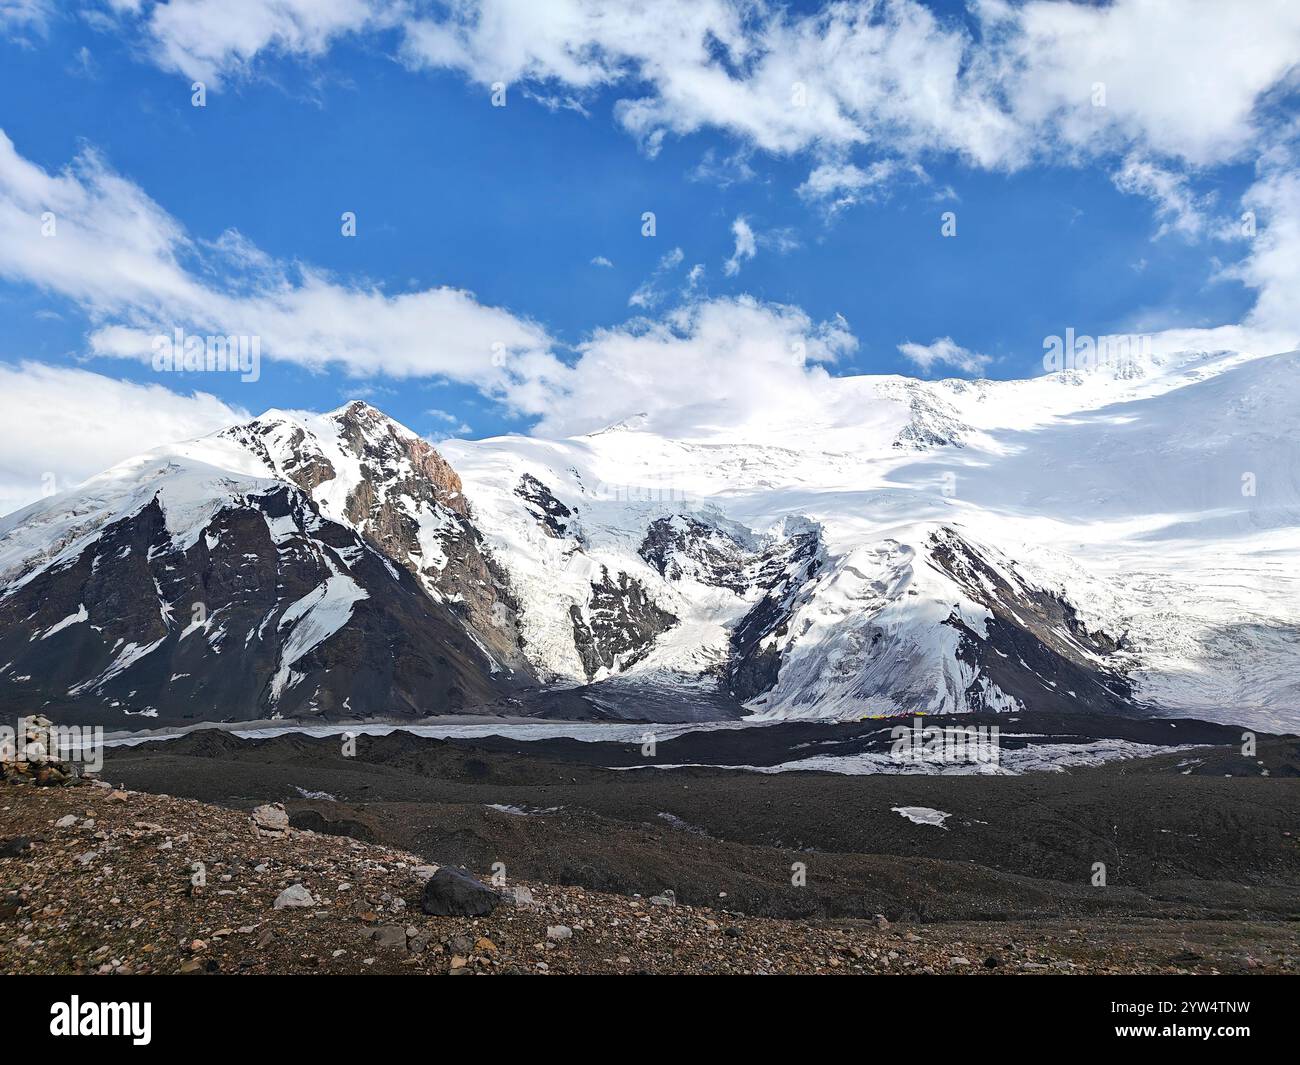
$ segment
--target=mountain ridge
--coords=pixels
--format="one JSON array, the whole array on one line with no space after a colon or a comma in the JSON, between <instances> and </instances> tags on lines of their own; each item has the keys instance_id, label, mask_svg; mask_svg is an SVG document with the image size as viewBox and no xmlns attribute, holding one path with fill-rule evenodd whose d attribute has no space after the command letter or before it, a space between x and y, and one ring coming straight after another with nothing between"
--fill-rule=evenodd
<instances>
[{"instance_id":1,"label":"mountain ridge","mask_svg":"<svg viewBox=\"0 0 1300 1065\"><path fill-rule=\"evenodd\" d=\"M520 435L434 445L361 400L324 414L278 411L127 461L65 494L0 519L0 633L0 685L31 674L27 645L71 646L91 605L78 601L58 620L12 610L29 583L151 503L150 486L170 468L186 490L163 491L163 523L182 554L231 502L290 487L319 521L349 533L390 566L375 599L400 592L402 570L471 653L465 703L412 692L398 700L400 714L436 714L501 703L521 688L631 685L716 692L763 720L1035 708L1295 723L1300 691L1285 665L1300 651L1300 618L1287 595L1299 572L1300 487L1286 430L1300 378L1298 353L1259 358L1224 352L1160 360L1136 373L1060 373L1018 382L919 381L894 377L837 379L840 398L803 426L719 426L678 439L660 435L646 412L585 436L553 440ZM346 715L358 707L337 700L320 713ZM348 618L323 643L351 638ZM1252 661L1230 663L1234 647L1249 647Z\"/></svg>"}]
</instances>

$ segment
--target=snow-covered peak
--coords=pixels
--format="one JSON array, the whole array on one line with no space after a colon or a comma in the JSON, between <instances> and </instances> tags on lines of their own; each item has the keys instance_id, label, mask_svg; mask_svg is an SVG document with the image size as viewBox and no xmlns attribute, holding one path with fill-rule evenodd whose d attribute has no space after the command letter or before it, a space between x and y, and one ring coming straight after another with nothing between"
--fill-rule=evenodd
<instances>
[{"instance_id":1,"label":"snow-covered peak","mask_svg":"<svg viewBox=\"0 0 1300 1065\"><path fill-rule=\"evenodd\" d=\"M434 600L453 603L465 614L467 626L504 668L513 669L526 665L519 651L514 611L504 577L489 554L484 552L457 472L428 441L364 401L354 400L324 415L273 410L250 422L224 429L216 437L237 444L260 461L269 474L292 482L308 492L326 516L355 528L386 555L411 571Z\"/></svg>"},{"instance_id":2,"label":"snow-covered peak","mask_svg":"<svg viewBox=\"0 0 1300 1065\"><path fill-rule=\"evenodd\" d=\"M55 495L0 518L0 588L29 579L37 571L74 555L105 526L132 516L156 499L161 507L173 542L181 550L193 542L213 515L232 500L267 490L281 483L245 451L219 440L207 438L156 449L122 462L69 491Z\"/></svg>"}]
</instances>

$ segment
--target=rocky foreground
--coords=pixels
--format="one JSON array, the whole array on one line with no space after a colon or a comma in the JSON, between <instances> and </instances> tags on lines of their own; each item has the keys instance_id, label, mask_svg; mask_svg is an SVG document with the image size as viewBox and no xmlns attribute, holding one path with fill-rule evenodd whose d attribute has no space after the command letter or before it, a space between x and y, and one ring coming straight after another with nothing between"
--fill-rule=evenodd
<instances>
[{"instance_id":1,"label":"rocky foreground","mask_svg":"<svg viewBox=\"0 0 1300 1065\"><path fill-rule=\"evenodd\" d=\"M121 790L98 783L42 789L28 783L0 787L0 971L7 973L388 973L392 974L745 973L827 974L1283 973L1300 970L1300 929L1287 922L1199 921L1104 921L902 924L885 921L789 921L747 917L728 911L725 897L713 908L677 905L670 892L646 900L515 880L490 893L399 849L290 828L281 808L267 805L250 815L189 800ZM448 907L491 912L442 917L424 912Z\"/></svg>"}]
</instances>

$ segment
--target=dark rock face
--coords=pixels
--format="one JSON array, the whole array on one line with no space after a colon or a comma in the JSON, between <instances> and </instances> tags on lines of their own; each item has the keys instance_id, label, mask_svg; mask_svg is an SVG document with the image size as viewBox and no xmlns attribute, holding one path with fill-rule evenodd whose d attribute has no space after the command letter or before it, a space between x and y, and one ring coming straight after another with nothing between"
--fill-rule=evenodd
<instances>
[{"instance_id":1,"label":"dark rock face","mask_svg":"<svg viewBox=\"0 0 1300 1065\"><path fill-rule=\"evenodd\" d=\"M492 913L501 900L498 893L463 871L443 865L425 884L421 905L426 914L438 916L484 916Z\"/></svg>"},{"instance_id":2,"label":"dark rock face","mask_svg":"<svg viewBox=\"0 0 1300 1065\"><path fill-rule=\"evenodd\" d=\"M542 530L549 536L559 539L572 535L576 517L576 512L558 499L547 486L530 474L524 474L514 490L516 496L522 499Z\"/></svg>"},{"instance_id":3,"label":"dark rock face","mask_svg":"<svg viewBox=\"0 0 1300 1065\"><path fill-rule=\"evenodd\" d=\"M799 591L820 569L824 562L820 531L812 528L794 535L771 548L756 560L750 571L755 586L765 589L765 594L733 629L731 637L732 658L727 671L728 689L734 698L744 703L776 685L782 663L776 641L787 635L787 625L797 605Z\"/></svg>"},{"instance_id":4,"label":"dark rock face","mask_svg":"<svg viewBox=\"0 0 1300 1065\"><path fill-rule=\"evenodd\" d=\"M592 596L585 610L576 605L570 607L575 645L589 680L602 668L625 670L646 656L653 646L656 637L678 623L678 618L651 601L640 581L621 571L616 581L602 568L602 580L592 584Z\"/></svg>"},{"instance_id":5,"label":"dark rock face","mask_svg":"<svg viewBox=\"0 0 1300 1065\"><path fill-rule=\"evenodd\" d=\"M428 597L408 571L393 566L351 529L323 519L308 496L285 484L269 491L235 497L213 515L192 544L182 549L172 543L157 496L132 516L108 525L72 559L44 570L0 599L0 662L9 663L0 680L6 699L18 713L40 712L70 723L97 723L126 728L204 720L244 720L276 716L339 718L457 712L498 698L504 689L490 677L489 662L451 613Z\"/></svg>"},{"instance_id":6,"label":"dark rock face","mask_svg":"<svg viewBox=\"0 0 1300 1065\"><path fill-rule=\"evenodd\" d=\"M729 589L739 595L752 586L753 575L747 571L755 557L742 542L726 531L685 514L655 519L650 525L638 552L642 558L668 580L679 580L689 576L707 585Z\"/></svg>"},{"instance_id":7,"label":"dark rock face","mask_svg":"<svg viewBox=\"0 0 1300 1065\"><path fill-rule=\"evenodd\" d=\"M763 594L731 631L731 658L724 676L726 694L742 703L775 686L782 662L776 642L787 634L786 626L795 609L799 591L823 564L820 529L812 524L762 548L753 546L753 536L723 520L713 523L692 515L674 515L653 520L639 549L639 555L669 581L688 578L747 597L756 590Z\"/></svg>"},{"instance_id":8,"label":"dark rock face","mask_svg":"<svg viewBox=\"0 0 1300 1065\"><path fill-rule=\"evenodd\" d=\"M993 616L986 625L987 636L980 636L955 614L944 622L962 633L957 657L976 670L976 678L964 695L969 710L987 709L986 690L989 683L1020 701L1029 711L1131 713L1142 708L1134 697L1131 683L1124 674L1123 637L1088 630L1078 618L1072 605L1051 593L1005 577L1002 570L991 565L980 552L950 528L931 535L929 555L936 566L951 576L971 598L987 608Z\"/></svg>"}]
</instances>

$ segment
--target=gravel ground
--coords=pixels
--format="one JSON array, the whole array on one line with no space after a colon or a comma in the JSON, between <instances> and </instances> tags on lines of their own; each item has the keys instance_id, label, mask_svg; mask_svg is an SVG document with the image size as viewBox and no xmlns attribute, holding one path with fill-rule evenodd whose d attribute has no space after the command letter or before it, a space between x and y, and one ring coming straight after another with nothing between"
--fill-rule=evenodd
<instances>
[{"instance_id":1,"label":"gravel ground","mask_svg":"<svg viewBox=\"0 0 1300 1065\"><path fill-rule=\"evenodd\" d=\"M1195 761L1215 772L1189 775L1186 755L1172 754L1068 772L1002 777L757 773L699 767L623 772L571 760L554 745L486 740L447 742L400 733L358 739L354 755L341 754L337 738L287 736L251 741L207 731L183 739L108 752L104 774L128 787L248 810L261 803L282 802L301 828L333 830L481 872L502 861L512 877L612 894L648 896L671 886L682 904L713 906L725 890L728 908L755 916L792 919L869 919L878 913L898 922L1130 919L1300 919L1300 791L1293 773L1300 760L1294 738L1262 743L1256 765L1220 752L1198 751ZM941 826L914 823L896 811L908 807L928 807L950 814ZM1091 884L1095 862L1105 863L1108 886L1102 891ZM806 865L806 885L790 883L794 862Z\"/></svg>"},{"instance_id":2,"label":"gravel ground","mask_svg":"<svg viewBox=\"0 0 1300 1065\"><path fill-rule=\"evenodd\" d=\"M426 973L430 974L697 973L935 973L982 974L1296 972L1300 957L1300 929L1290 922L1073 920L917 924L838 920L792 921L750 917L727 911L725 898L712 907L656 905L649 900L536 883L510 883L525 894L524 902L505 902L485 918L430 917L421 912L422 879L431 872L416 855L380 845L292 829L269 835L259 831L249 814L182 799L93 786L54 789L14 784L0 788L0 937L0 970L9 973ZM275 909L276 898L296 884L312 896L305 907ZM201 863L205 883L194 886L195 863Z\"/></svg>"}]
</instances>

